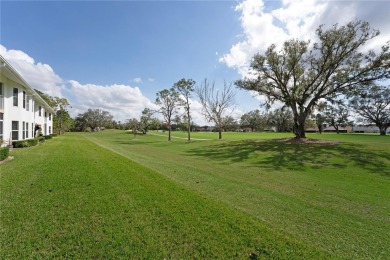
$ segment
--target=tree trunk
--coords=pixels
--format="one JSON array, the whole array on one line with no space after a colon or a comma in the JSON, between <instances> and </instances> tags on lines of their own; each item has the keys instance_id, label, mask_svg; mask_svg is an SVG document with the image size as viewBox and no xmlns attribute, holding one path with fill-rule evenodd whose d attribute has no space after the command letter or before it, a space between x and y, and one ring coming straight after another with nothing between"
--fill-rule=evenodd
<instances>
[{"instance_id":1,"label":"tree trunk","mask_svg":"<svg viewBox=\"0 0 390 260\"><path fill-rule=\"evenodd\" d=\"M387 135L386 134L387 127L385 127L381 125L382 126L377 126L379 127L380 135L385 136L383 135Z\"/></svg>"},{"instance_id":2,"label":"tree trunk","mask_svg":"<svg viewBox=\"0 0 390 260\"><path fill-rule=\"evenodd\" d=\"M223 131L219 130L219 140L223 139L222 138L222 132Z\"/></svg>"},{"instance_id":3,"label":"tree trunk","mask_svg":"<svg viewBox=\"0 0 390 260\"><path fill-rule=\"evenodd\" d=\"M190 139L191 125L190 119L188 122L188 141L190 141L191 137Z\"/></svg>"},{"instance_id":4,"label":"tree trunk","mask_svg":"<svg viewBox=\"0 0 390 260\"><path fill-rule=\"evenodd\" d=\"M171 141L171 127L169 124L168 129L168 141Z\"/></svg>"},{"instance_id":5,"label":"tree trunk","mask_svg":"<svg viewBox=\"0 0 390 260\"><path fill-rule=\"evenodd\" d=\"M190 141L191 124L190 109L188 104L187 110L188 126L188 141Z\"/></svg>"},{"instance_id":6,"label":"tree trunk","mask_svg":"<svg viewBox=\"0 0 390 260\"><path fill-rule=\"evenodd\" d=\"M320 134L322 134L322 125L317 125L319 133Z\"/></svg>"},{"instance_id":7,"label":"tree trunk","mask_svg":"<svg viewBox=\"0 0 390 260\"><path fill-rule=\"evenodd\" d=\"M294 130L295 138L299 139L304 138L306 138L305 134L304 121L304 119L302 123L302 120L295 120L294 125Z\"/></svg>"}]
</instances>

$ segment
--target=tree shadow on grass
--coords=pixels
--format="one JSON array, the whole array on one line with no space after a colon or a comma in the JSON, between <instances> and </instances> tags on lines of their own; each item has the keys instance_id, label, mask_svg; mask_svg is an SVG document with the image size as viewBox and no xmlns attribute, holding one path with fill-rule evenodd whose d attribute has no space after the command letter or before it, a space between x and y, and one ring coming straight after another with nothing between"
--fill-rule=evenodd
<instances>
[{"instance_id":1,"label":"tree shadow on grass","mask_svg":"<svg viewBox=\"0 0 390 260\"><path fill-rule=\"evenodd\" d=\"M306 170L324 168L346 168L350 165L364 169L370 172L384 175L390 177L390 164L389 166L390 151L376 150L368 149L364 145L348 143L332 144L321 144L293 143L283 142L279 140L244 140L210 145L188 151L189 155L208 158L215 160L226 161L232 163L237 163L244 162L250 165L273 169Z\"/></svg>"}]
</instances>

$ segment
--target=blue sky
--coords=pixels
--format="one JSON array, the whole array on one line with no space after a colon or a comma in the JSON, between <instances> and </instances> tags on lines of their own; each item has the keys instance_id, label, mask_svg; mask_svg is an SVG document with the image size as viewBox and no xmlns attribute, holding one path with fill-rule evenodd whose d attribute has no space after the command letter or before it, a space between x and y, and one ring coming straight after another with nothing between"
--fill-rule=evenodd
<instances>
[{"instance_id":1,"label":"blue sky","mask_svg":"<svg viewBox=\"0 0 390 260\"><path fill-rule=\"evenodd\" d=\"M50 64L63 78L76 79L83 83L109 84L126 83L133 78L154 78L169 86L180 77L204 77L218 73L225 77L226 68L214 68L220 64L215 53L228 52L240 30L238 16L234 11L234 2L133 2L4 2L2 16L2 44L34 54L34 59Z\"/></svg>"},{"instance_id":2,"label":"blue sky","mask_svg":"<svg viewBox=\"0 0 390 260\"><path fill-rule=\"evenodd\" d=\"M389 40L389 1L274 1L247 0L243 1L54 1L1 1L1 32L0 36L1 54L20 72L33 87L52 95L68 97L73 107L69 109L74 116L88 108L99 108L110 111L117 120L123 121L129 118L138 117L144 107L153 107L156 92L170 87L181 78L191 78L198 82L206 78L222 86L224 81L233 82L243 76L254 53L263 51L272 43L279 43L292 37L312 38L316 27L322 23L330 26L337 22L342 23L356 18L367 20L375 27L382 31L381 40L371 46L380 45L384 38ZM250 93L237 90L237 104L232 114L238 118L241 113L258 108L261 97L254 98ZM194 97L194 112L200 112L200 108ZM199 123L204 123L199 113L194 118Z\"/></svg>"}]
</instances>

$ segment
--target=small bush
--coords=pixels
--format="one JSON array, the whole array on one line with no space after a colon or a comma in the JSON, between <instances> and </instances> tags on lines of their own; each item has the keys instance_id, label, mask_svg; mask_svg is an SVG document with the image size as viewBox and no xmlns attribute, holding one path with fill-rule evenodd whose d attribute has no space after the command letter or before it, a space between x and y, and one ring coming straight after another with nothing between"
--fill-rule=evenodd
<instances>
[{"instance_id":1,"label":"small bush","mask_svg":"<svg viewBox=\"0 0 390 260\"><path fill-rule=\"evenodd\" d=\"M46 135L42 137L46 138L45 139L45 140L52 139L52 136L50 135Z\"/></svg>"},{"instance_id":2,"label":"small bush","mask_svg":"<svg viewBox=\"0 0 390 260\"><path fill-rule=\"evenodd\" d=\"M38 142L43 142L46 139L43 137L39 137L37 138L24 140L18 141L13 141L12 144L14 148L22 148L34 146L38 144ZM43 141L41 141L42 139Z\"/></svg>"},{"instance_id":3,"label":"small bush","mask_svg":"<svg viewBox=\"0 0 390 260\"><path fill-rule=\"evenodd\" d=\"M44 136L40 136L35 139L37 139L39 143L43 143L45 141L45 137Z\"/></svg>"},{"instance_id":4,"label":"small bush","mask_svg":"<svg viewBox=\"0 0 390 260\"><path fill-rule=\"evenodd\" d=\"M9 156L9 148L7 147L2 147L4 148L0 148L0 161L4 160L5 159Z\"/></svg>"},{"instance_id":5,"label":"small bush","mask_svg":"<svg viewBox=\"0 0 390 260\"><path fill-rule=\"evenodd\" d=\"M30 146L34 146L38 144L38 141L35 137L34 139L30 139L26 140L29 144Z\"/></svg>"},{"instance_id":6,"label":"small bush","mask_svg":"<svg viewBox=\"0 0 390 260\"><path fill-rule=\"evenodd\" d=\"M14 148L22 148L29 147L30 145L28 141L26 140L22 140L20 141L13 141L12 144Z\"/></svg>"}]
</instances>

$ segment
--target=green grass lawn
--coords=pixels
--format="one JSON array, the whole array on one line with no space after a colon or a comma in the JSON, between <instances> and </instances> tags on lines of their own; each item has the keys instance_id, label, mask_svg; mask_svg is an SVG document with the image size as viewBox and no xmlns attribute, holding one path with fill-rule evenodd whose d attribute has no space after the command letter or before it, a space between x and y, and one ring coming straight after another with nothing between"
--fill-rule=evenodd
<instances>
[{"instance_id":1,"label":"green grass lawn","mask_svg":"<svg viewBox=\"0 0 390 260\"><path fill-rule=\"evenodd\" d=\"M390 136L341 134L308 134L310 138L337 140L341 144L292 144L275 141L274 138L292 137L292 134L266 133L223 133L223 140L217 140L217 133L195 133L191 136L202 140L185 141L186 133L174 131L172 143L166 141L166 133L156 132L135 136L125 131L105 131L80 135L72 134L55 138L39 146L13 150L14 160L0 166L1 210L1 243L0 258L129 258L244 258L314 259L319 258L386 259L390 253L390 148Z\"/></svg>"}]
</instances>

